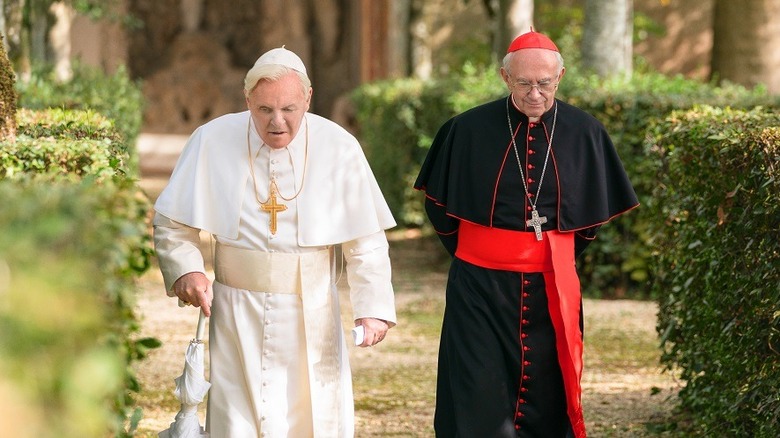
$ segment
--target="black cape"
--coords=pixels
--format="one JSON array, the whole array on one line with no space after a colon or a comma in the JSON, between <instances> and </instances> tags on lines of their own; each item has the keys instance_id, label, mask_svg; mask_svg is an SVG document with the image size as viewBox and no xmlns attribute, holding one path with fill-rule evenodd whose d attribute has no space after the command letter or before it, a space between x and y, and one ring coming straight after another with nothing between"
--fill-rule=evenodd
<instances>
[{"instance_id":1,"label":"black cape","mask_svg":"<svg viewBox=\"0 0 780 438\"><path fill-rule=\"evenodd\" d=\"M427 211L436 231L442 235L456 232L457 220L464 220L485 226L495 226L495 210L498 182L504 167L514 158L507 120L507 97L474 108L450 119L438 131L413 187L426 193L428 200L445 211L443 215ZM557 114L550 158L544 184L554 187L557 178L557 204L553 206L557 220L544 227L564 232L583 230L596 227L637 206L638 200L612 142L603 125L589 114L573 106L557 100ZM528 127L528 118L510 104L512 127L523 133ZM554 106L541 117L541 122L549 132L554 116ZM521 134L517 140L521 150L525 144Z\"/></svg>"}]
</instances>

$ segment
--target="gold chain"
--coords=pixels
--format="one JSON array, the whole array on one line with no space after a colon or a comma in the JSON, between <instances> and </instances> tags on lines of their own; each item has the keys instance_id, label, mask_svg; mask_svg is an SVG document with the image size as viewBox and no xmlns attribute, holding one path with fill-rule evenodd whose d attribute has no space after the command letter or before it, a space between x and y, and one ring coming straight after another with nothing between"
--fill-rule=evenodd
<instances>
[{"instance_id":1,"label":"gold chain","mask_svg":"<svg viewBox=\"0 0 780 438\"><path fill-rule=\"evenodd\" d=\"M303 118L306 124L306 132L304 166L300 187L293 197L287 198L281 194L275 181L275 177L271 177L271 183L276 189L276 194L284 200L291 201L297 198L302 191L305 181L305 174L307 169L308 157L309 136L308 135L308 121L304 114ZM251 153L250 137L251 117L250 113L247 128L247 146L249 166L254 188L256 201L261 205L267 203L271 197L271 193L269 193L269 198L265 201L260 201L257 185L253 161Z\"/></svg>"}]
</instances>

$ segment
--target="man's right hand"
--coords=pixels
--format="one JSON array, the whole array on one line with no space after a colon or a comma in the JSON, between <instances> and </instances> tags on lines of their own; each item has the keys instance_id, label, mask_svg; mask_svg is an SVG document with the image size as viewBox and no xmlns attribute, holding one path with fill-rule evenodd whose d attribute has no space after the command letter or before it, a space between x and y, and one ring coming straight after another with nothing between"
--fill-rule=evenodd
<instances>
[{"instance_id":1,"label":"man's right hand","mask_svg":"<svg viewBox=\"0 0 780 438\"><path fill-rule=\"evenodd\" d=\"M201 307L205 316L210 317L210 310L213 294L210 280L202 272L192 272L184 275L177 279L173 285L173 291L177 297L185 303L188 303L196 307Z\"/></svg>"}]
</instances>

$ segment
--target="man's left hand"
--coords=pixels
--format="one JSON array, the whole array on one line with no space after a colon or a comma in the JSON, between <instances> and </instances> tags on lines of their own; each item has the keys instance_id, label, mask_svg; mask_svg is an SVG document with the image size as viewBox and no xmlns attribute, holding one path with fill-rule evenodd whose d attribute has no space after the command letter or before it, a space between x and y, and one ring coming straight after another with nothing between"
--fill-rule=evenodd
<instances>
[{"instance_id":1,"label":"man's left hand","mask_svg":"<svg viewBox=\"0 0 780 438\"><path fill-rule=\"evenodd\" d=\"M362 318L355 320L355 326L360 326L361 324L364 328L364 342L358 346L362 347L369 347L377 344L384 339L389 329L389 326L387 322L383 320L372 318Z\"/></svg>"}]
</instances>

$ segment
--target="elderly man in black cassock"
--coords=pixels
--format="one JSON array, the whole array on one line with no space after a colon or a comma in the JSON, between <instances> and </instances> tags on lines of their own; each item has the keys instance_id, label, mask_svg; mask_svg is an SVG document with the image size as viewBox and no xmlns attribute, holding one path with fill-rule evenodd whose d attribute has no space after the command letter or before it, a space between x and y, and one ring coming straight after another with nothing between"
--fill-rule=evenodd
<instances>
[{"instance_id":1,"label":"elderly man in black cassock","mask_svg":"<svg viewBox=\"0 0 780 438\"><path fill-rule=\"evenodd\" d=\"M581 402L581 384L583 341L581 291L574 260L594 238L600 226L639 204L615 149L603 125L586 112L554 98L565 71L559 49L548 37L533 30L513 40L499 70L510 95L476 107L450 119L438 131L414 187L425 192L426 213L447 250L453 255L446 293L446 304L440 344L435 421L436 437L586 437Z\"/></svg>"}]
</instances>

